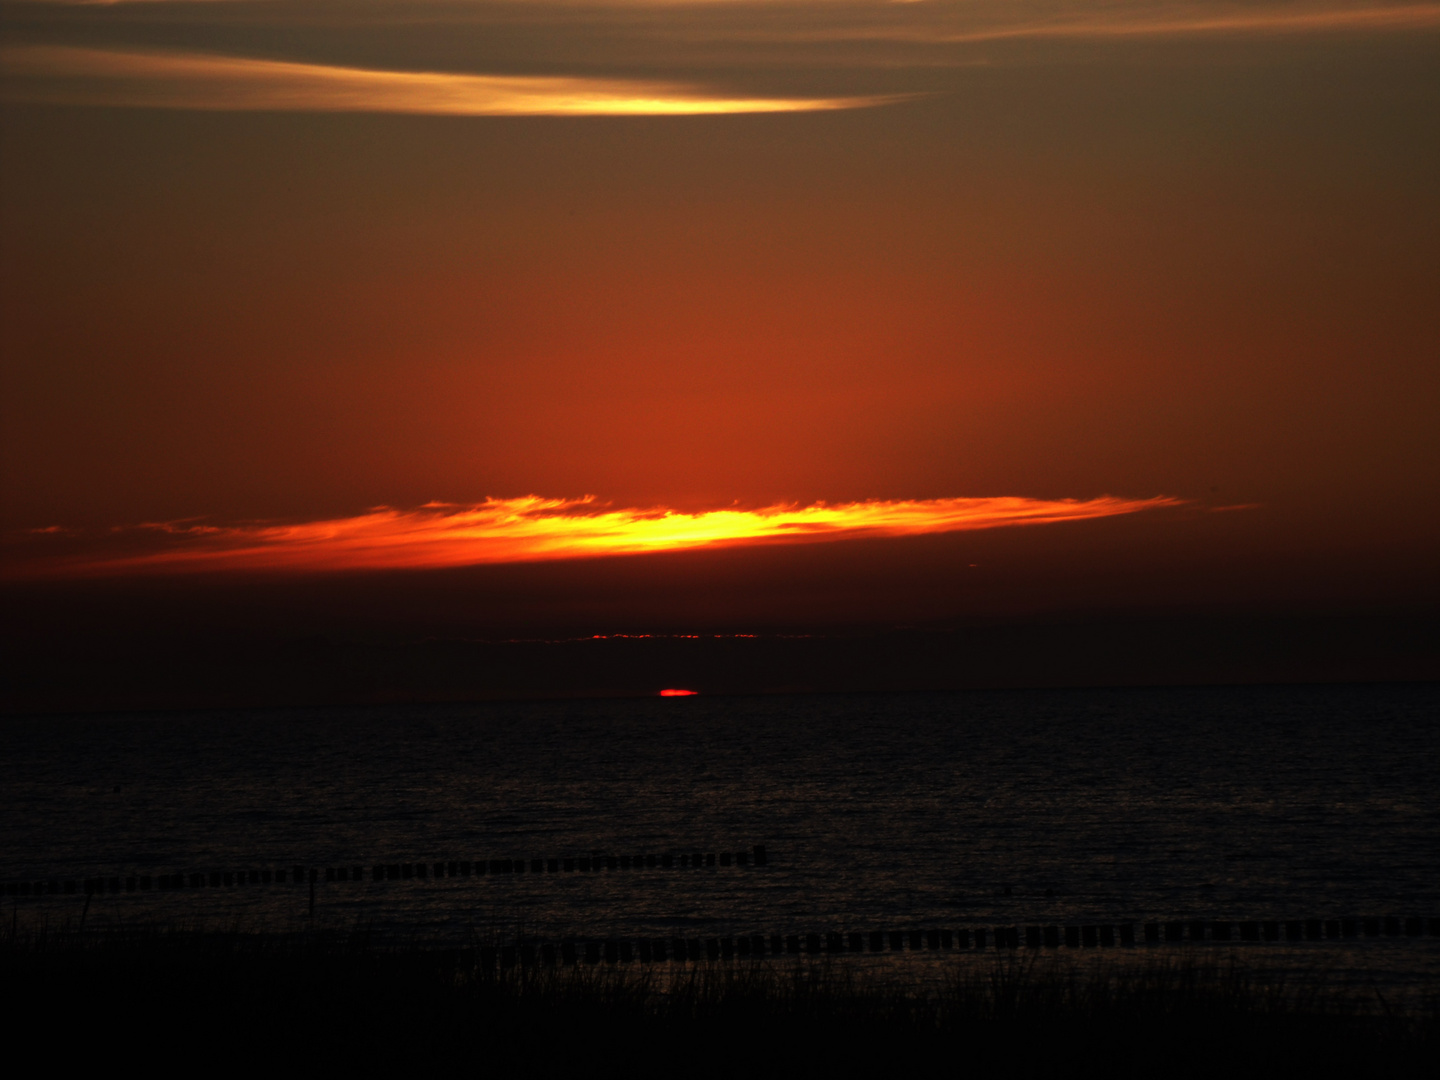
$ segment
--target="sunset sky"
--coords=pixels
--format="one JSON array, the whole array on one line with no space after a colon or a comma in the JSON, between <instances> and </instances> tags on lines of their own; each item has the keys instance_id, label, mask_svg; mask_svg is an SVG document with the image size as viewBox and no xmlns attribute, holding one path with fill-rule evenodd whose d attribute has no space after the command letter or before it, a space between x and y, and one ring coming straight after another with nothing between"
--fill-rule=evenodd
<instances>
[{"instance_id":1,"label":"sunset sky","mask_svg":"<svg viewBox=\"0 0 1440 1080\"><path fill-rule=\"evenodd\" d=\"M170 594L342 575L358 591L410 574L401 594L434 597L435 627L794 628L1084 612L1435 612L1440 591L1440 4L1276 2L598 2L355 0L69 3L2 3L3 178L0 182L0 494L13 636L101 586ZM427 626L426 602L413 601L406 626Z\"/></svg>"}]
</instances>

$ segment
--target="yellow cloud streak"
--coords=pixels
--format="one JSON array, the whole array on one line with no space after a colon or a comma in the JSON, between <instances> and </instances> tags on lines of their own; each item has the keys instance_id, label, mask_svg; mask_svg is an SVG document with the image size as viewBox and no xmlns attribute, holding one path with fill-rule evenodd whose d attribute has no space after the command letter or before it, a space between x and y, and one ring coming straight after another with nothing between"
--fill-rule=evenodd
<instances>
[{"instance_id":1,"label":"yellow cloud streak","mask_svg":"<svg viewBox=\"0 0 1440 1080\"><path fill-rule=\"evenodd\" d=\"M468 116L647 116L819 111L870 107L898 100L896 96L827 98L746 98L718 96L690 86L643 80L390 71L204 54L131 51L55 46L19 46L0 49L7 100L35 103L143 107L221 111L373 112Z\"/></svg>"},{"instance_id":2,"label":"yellow cloud streak","mask_svg":"<svg viewBox=\"0 0 1440 1080\"><path fill-rule=\"evenodd\" d=\"M143 526L164 548L120 557L73 558L32 565L18 576L103 576L194 571L281 571L298 572L433 568L600 557L772 543L805 543L866 537L896 537L1103 518L1182 504L1172 497L1133 499L1105 496L1089 500L994 497L772 506L753 510L727 509L688 513L667 509L605 508L592 498L558 499L531 495L470 505L430 504L410 511L381 507L353 517L284 525L261 524L226 527L180 523Z\"/></svg>"}]
</instances>

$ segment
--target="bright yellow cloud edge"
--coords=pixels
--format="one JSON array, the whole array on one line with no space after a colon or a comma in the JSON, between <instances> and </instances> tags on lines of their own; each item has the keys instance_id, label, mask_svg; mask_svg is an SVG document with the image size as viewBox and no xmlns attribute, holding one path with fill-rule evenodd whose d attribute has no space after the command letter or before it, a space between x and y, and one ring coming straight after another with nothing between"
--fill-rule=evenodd
<instances>
[{"instance_id":1,"label":"bright yellow cloud edge","mask_svg":"<svg viewBox=\"0 0 1440 1080\"><path fill-rule=\"evenodd\" d=\"M467 116L647 116L819 111L868 107L890 103L910 95L822 98L732 98L682 84L610 78L467 74L381 70L206 54L116 50L60 46L17 46L0 49L0 64L6 75L5 98L13 102L227 111L370 112Z\"/></svg>"},{"instance_id":2,"label":"bright yellow cloud edge","mask_svg":"<svg viewBox=\"0 0 1440 1080\"><path fill-rule=\"evenodd\" d=\"M300 523L224 526L171 523L140 526L152 550L116 556L74 556L32 563L21 576L75 577L198 571L264 571L297 572L434 568L586 558L775 543L806 543L866 537L895 537L1096 519L1182 505L1183 500L1165 496L1141 499L1106 496L1086 500L1007 497L785 504L753 509L728 508L690 513L664 508L608 508L591 497L568 499L528 496L464 505L432 503L409 511L380 507L356 516Z\"/></svg>"}]
</instances>

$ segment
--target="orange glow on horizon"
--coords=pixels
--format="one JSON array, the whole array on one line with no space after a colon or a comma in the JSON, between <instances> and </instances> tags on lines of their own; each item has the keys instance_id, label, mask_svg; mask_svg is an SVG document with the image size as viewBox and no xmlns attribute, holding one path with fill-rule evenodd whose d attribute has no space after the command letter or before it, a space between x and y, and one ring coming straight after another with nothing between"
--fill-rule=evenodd
<instances>
[{"instance_id":1,"label":"orange glow on horizon","mask_svg":"<svg viewBox=\"0 0 1440 1080\"><path fill-rule=\"evenodd\" d=\"M353 517L289 524L212 525L183 522L152 524L111 532L110 536L151 545L139 554L43 557L6 576L77 577L194 571L258 571L303 572L435 568L587 558L745 545L906 536L1095 519L1181 505L1182 500L1164 496L1142 499L1103 496L1089 500L1006 497L784 504L754 509L731 508L690 513L664 508L608 508L591 496L570 500L532 495L465 505L431 503L410 511L381 507Z\"/></svg>"},{"instance_id":2,"label":"orange glow on horizon","mask_svg":"<svg viewBox=\"0 0 1440 1080\"><path fill-rule=\"evenodd\" d=\"M696 696L698 692L693 690L673 688L659 691L659 696L664 697L681 697Z\"/></svg>"}]
</instances>

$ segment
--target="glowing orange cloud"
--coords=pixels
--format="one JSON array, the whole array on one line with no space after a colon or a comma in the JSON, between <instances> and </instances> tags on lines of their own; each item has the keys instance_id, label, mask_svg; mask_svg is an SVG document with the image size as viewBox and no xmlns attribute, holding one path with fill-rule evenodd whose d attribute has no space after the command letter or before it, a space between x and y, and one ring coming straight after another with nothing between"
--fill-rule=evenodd
<instances>
[{"instance_id":1,"label":"glowing orange cloud","mask_svg":"<svg viewBox=\"0 0 1440 1080\"><path fill-rule=\"evenodd\" d=\"M278 61L246 57L56 46L16 46L0 50L0 65L6 73L5 98L15 102L228 111L368 112L471 116L693 115L836 110L881 105L908 96L827 98L746 98L726 96L689 85L634 79L415 72Z\"/></svg>"},{"instance_id":2,"label":"glowing orange cloud","mask_svg":"<svg viewBox=\"0 0 1440 1080\"><path fill-rule=\"evenodd\" d=\"M593 498L561 499L530 496L464 505L432 503L410 511L381 507L353 517L293 524L250 524L231 527L173 522L139 527L158 549L115 557L78 557L32 565L27 576L98 576L144 572L213 571L334 571L368 569L431 568L597 557L769 543L803 543L863 537L893 537L1101 518L1181 504L1171 497L1131 499L1108 496L1087 500L1006 497L777 505L758 509L721 509L688 514L668 509L607 508Z\"/></svg>"}]
</instances>

